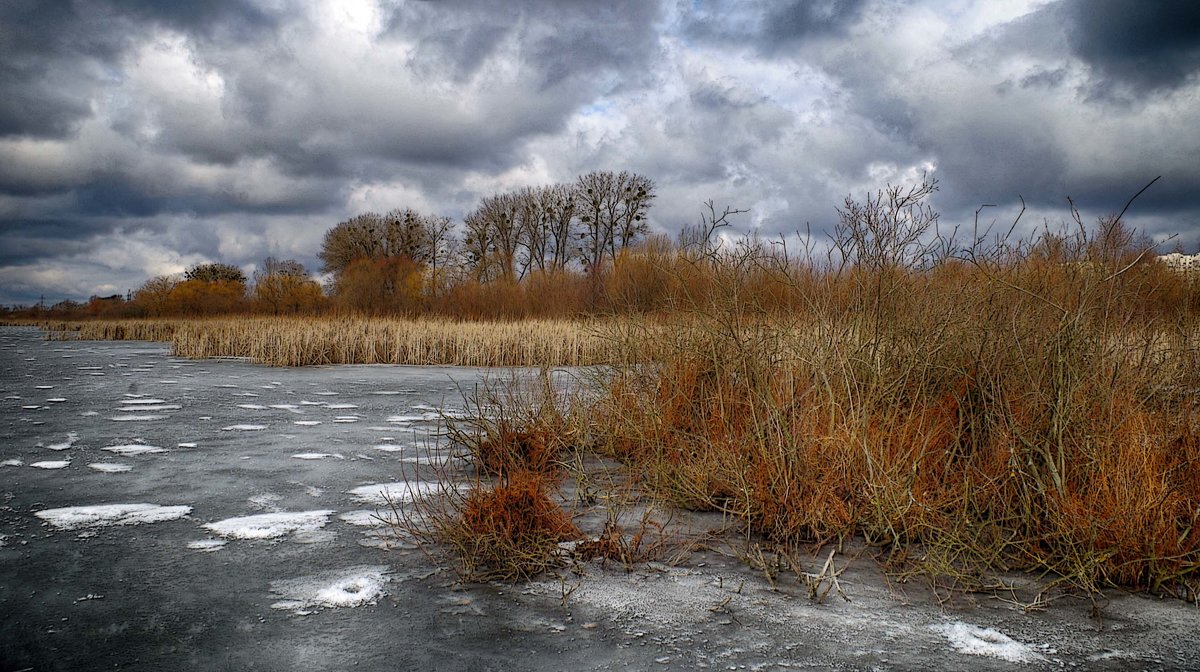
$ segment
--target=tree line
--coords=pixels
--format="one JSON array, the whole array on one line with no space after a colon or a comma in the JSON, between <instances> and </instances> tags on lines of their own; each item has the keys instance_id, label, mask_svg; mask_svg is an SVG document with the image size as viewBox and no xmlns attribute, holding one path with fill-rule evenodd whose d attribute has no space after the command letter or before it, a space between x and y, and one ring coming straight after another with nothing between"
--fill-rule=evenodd
<instances>
[{"instance_id":1,"label":"tree line","mask_svg":"<svg viewBox=\"0 0 1200 672\"><path fill-rule=\"evenodd\" d=\"M61 316L130 317L192 316L238 313L288 315L340 311L379 314L410 314L424 312L471 316L486 312L517 317L530 311L573 312L597 305L604 280L619 257L648 236L648 213L656 194L652 179L632 172L597 171L578 176L574 182L527 187L486 197L457 225L451 218L400 207L383 214L368 211L340 222L325 233L318 255L326 281L323 285L297 260L268 258L250 279L239 267L220 262L197 264L180 276L155 276L127 296L92 297L86 304L65 300L47 308L41 305L23 312Z\"/></svg>"}]
</instances>

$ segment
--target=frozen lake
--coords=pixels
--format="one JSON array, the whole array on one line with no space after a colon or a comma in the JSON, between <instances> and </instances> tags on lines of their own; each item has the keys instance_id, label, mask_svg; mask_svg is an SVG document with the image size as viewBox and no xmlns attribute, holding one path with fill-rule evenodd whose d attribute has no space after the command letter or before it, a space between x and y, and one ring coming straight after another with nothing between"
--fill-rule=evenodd
<instances>
[{"instance_id":1,"label":"frozen lake","mask_svg":"<svg viewBox=\"0 0 1200 672\"><path fill-rule=\"evenodd\" d=\"M810 602L794 584L778 592L728 553L698 552L677 568L658 564L631 572L588 565L583 572L523 585L457 587L424 556L387 533L377 517L383 493L402 501L431 476L429 463L445 456L431 445L439 430L438 409L461 410L463 394L490 373L479 369L373 366L270 369L238 361L189 361L172 358L166 346L134 342L45 342L34 329L0 329L0 670L332 670L787 669L1063 669L1186 669L1200 667L1199 611L1183 602L1113 594L1102 622L1089 618L1087 601L1068 599L1031 614L995 598L966 599L943 611L923 588L888 586L871 560L856 560L842 580L852 601Z\"/></svg>"}]
</instances>

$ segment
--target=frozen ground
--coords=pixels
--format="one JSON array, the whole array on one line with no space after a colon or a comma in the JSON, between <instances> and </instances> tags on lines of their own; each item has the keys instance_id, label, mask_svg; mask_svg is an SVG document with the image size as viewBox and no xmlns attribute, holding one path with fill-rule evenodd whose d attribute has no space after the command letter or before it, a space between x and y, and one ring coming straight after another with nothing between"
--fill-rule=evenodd
<instances>
[{"instance_id":1,"label":"frozen ground","mask_svg":"<svg viewBox=\"0 0 1200 672\"><path fill-rule=\"evenodd\" d=\"M923 669L1200 669L1200 611L1182 602L1112 594L1099 621L1086 601L1062 597L1043 612L1021 610L1037 592L1020 588L1010 596L960 596L942 609L921 586L888 584L868 558L836 556L848 602L834 595L817 605L794 579L771 586L720 545L673 565L655 563L631 571L592 564L526 585L455 586L452 578L382 523L394 514L379 508L385 494L400 506L413 496L434 489L430 465L446 458L425 446L438 431L436 408L460 409L460 388L470 388L486 371L413 367L260 368L240 361L192 362L171 358L165 347L147 343L44 342L33 329L0 330L0 670L332 670ZM680 516L681 531L712 522ZM820 569L823 557L810 559L812 572Z\"/></svg>"}]
</instances>

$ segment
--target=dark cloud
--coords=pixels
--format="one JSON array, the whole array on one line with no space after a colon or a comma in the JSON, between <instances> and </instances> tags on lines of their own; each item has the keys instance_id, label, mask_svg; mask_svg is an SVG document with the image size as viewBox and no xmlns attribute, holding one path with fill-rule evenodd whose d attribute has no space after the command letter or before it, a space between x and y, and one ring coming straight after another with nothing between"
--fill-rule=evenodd
<instances>
[{"instance_id":1,"label":"dark cloud","mask_svg":"<svg viewBox=\"0 0 1200 672\"><path fill-rule=\"evenodd\" d=\"M1100 86L1104 88L1114 84L1126 86L1137 92L1143 92L1175 88L1194 77L1200 69L1200 4L1192 0L1154 0L1146 2L1128 2L1124 0L1065 0L1062 10L1069 23L1068 36L1073 52L1096 71L1101 79Z\"/></svg>"},{"instance_id":2,"label":"dark cloud","mask_svg":"<svg viewBox=\"0 0 1200 672\"><path fill-rule=\"evenodd\" d=\"M1134 205L1140 222L1154 232L1198 226L1200 178L1197 94L1197 11L1192 3L1059 0L1024 15L995 19L1003 5L915 3L880 0L669 0L476 2L472 0L254 3L235 0L177 3L146 0L8 0L0 9L0 302L43 291L82 299L102 285L136 286L147 277L205 259L252 265L268 255L312 261L324 229L359 211L408 206L461 218L484 195L538 182L568 181L589 170L630 169L654 178L661 190L651 218L667 234L695 221L702 200L752 209L737 225L766 234L827 230L843 197L914 179L931 166L942 187L935 200L948 221L966 221L982 201L1012 209L1019 193L1034 208L1061 218L1069 195L1091 215L1116 209L1152 176L1165 176Z\"/></svg>"},{"instance_id":3,"label":"dark cloud","mask_svg":"<svg viewBox=\"0 0 1200 672\"><path fill-rule=\"evenodd\" d=\"M866 4L866 0L794 0L789 3L771 3L769 10L764 19L764 35L773 42L786 44L790 42L815 37L829 38L842 36L848 28L859 20Z\"/></svg>"},{"instance_id":4,"label":"dark cloud","mask_svg":"<svg viewBox=\"0 0 1200 672\"><path fill-rule=\"evenodd\" d=\"M696 41L716 40L725 43L749 46L763 53L770 54L812 41L824 41L844 37L850 28L860 21L867 6L867 0L791 0L784 2L761 0L746 2L731 0L710 0L694 3L696 12L688 14L684 21L684 32Z\"/></svg>"}]
</instances>

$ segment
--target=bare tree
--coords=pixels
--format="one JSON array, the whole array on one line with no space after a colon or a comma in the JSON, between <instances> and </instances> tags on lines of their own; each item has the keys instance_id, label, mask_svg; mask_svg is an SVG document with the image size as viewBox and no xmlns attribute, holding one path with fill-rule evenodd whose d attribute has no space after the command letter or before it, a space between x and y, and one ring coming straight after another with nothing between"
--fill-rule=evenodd
<instances>
[{"instance_id":1,"label":"bare tree","mask_svg":"<svg viewBox=\"0 0 1200 672\"><path fill-rule=\"evenodd\" d=\"M248 278L240 268L229 264L217 263L196 264L185 272L185 280L210 282L219 281L227 281L244 284Z\"/></svg>"},{"instance_id":2,"label":"bare tree","mask_svg":"<svg viewBox=\"0 0 1200 672\"><path fill-rule=\"evenodd\" d=\"M305 266L296 260L280 260L273 257L264 260L263 268L255 271L253 297L262 308L276 315L287 312L294 313L313 308L320 302L322 295L319 285L311 279Z\"/></svg>"},{"instance_id":3,"label":"bare tree","mask_svg":"<svg viewBox=\"0 0 1200 672\"><path fill-rule=\"evenodd\" d=\"M553 270L565 270L573 256L572 246L574 242L576 203L571 185L562 184L543 187L539 190L539 197L547 231L547 252L550 258L550 265Z\"/></svg>"},{"instance_id":4,"label":"bare tree","mask_svg":"<svg viewBox=\"0 0 1200 672\"><path fill-rule=\"evenodd\" d=\"M575 187L576 213L582 225L580 253L581 262L590 270L599 269L606 257L613 260L620 251L636 243L647 231L646 213L655 195L653 181L644 176L627 172L598 171L582 175L577 180Z\"/></svg>"},{"instance_id":5,"label":"bare tree","mask_svg":"<svg viewBox=\"0 0 1200 672\"><path fill-rule=\"evenodd\" d=\"M379 258L384 255L385 249L386 230L383 217L375 213L363 213L340 223L325 233L318 257L323 261L323 271L339 274L353 261L360 258Z\"/></svg>"},{"instance_id":6,"label":"bare tree","mask_svg":"<svg viewBox=\"0 0 1200 672\"><path fill-rule=\"evenodd\" d=\"M512 194L499 194L485 198L475 210L468 214L464 221L466 233L464 240L468 264L476 278L482 281L502 279L514 280L519 278L517 265L518 253L524 242L524 235L519 222L520 217L518 199Z\"/></svg>"}]
</instances>

